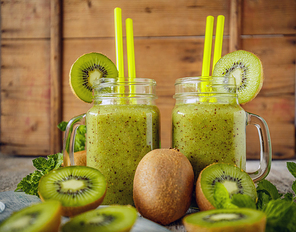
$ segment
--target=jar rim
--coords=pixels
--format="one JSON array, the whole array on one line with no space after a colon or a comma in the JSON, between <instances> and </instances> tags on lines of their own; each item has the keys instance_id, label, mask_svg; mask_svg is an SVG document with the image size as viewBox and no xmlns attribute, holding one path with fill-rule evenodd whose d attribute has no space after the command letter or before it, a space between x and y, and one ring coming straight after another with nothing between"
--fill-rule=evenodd
<instances>
[{"instance_id":1,"label":"jar rim","mask_svg":"<svg viewBox=\"0 0 296 232\"><path fill-rule=\"evenodd\" d=\"M148 78L139 78L137 77L132 80L126 79L128 78L123 78L123 81L117 81L120 79L117 77L111 77L109 78L101 78L94 81L93 86L95 88L100 85L100 86L104 86L109 85L111 84L115 86L120 85L126 86L131 85L147 85L156 86L156 82L154 79Z\"/></svg>"},{"instance_id":2,"label":"jar rim","mask_svg":"<svg viewBox=\"0 0 296 232\"><path fill-rule=\"evenodd\" d=\"M235 77L231 76L197 76L187 76L189 77L184 77L176 79L175 84L176 85L188 82L192 82L196 81L203 82L210 82L214 80L220 80L224 81L224 84L228 84L226 83L232 84L236 84L236 80ZM225 81L228 80L227 82ZM222 85L222 82L221 83Z\"/></svg>"}]
</instances>

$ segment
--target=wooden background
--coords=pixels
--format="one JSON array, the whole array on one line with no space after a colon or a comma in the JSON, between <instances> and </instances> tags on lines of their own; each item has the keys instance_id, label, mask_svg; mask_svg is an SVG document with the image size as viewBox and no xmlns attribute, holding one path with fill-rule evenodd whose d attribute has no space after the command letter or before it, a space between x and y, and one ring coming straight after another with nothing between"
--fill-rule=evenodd
<instances>
[{"instance_id":1,"label":"wooden background","mask_svg":"<svg viewBox=\"0 0 296 232\"><path fill-rule=\"evenodd\" d=\"M30 155L48 155L61 151L62 136L56 126L62 120L68 120L74 116L85 112L92 106L75 98L70 89L68 82L68 76L71 65L80 55L94 51L103 53L115 61L114 20L113 10L116 6L122 8L123 32L125 33L125 18L133 18L134 24L136 68L138 77L154 78L157 82L158 106L161 112L162 140L162 147L170 147L171 121L171 112L175 102L173 98L175 80L180 77L200 75L206 17L211 14L216 17L220 14L225 15L225 26L223 48L223 55L238 48L253 52L259 56L263 62L265 78L263 88L257 98L244 106L245 110L262 116L267 122L270 129L274 159L295 158L295 71L296 37L296 0L152 0L139 0L135 1L121 0L1 0L1 100L0 151L5 154ZM248 158L258 158L259 144L256 129L248 127L247 132L248 139L247 144ZM125 70L127 76L127 64Z\"/></svg>"}]
</instances>

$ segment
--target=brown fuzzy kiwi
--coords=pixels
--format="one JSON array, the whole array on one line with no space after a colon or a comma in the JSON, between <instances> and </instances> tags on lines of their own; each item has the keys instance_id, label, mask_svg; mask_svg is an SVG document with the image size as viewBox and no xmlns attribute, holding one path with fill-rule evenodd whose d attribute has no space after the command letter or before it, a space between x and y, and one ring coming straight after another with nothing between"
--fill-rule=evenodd
<instances>
[{"instance_id":1,"label":"brown fuzzy kiwi","mask_svg":"<svg viewBox=\"0 0 296 232\"><path fill-rule=\"evenodd\" d=\"M182 217L187 211L190 205L193 191L194 177L193 169L188 159L182 153L175 149L156 149L146 154L140 162L136 170L133 188L133 197L136 208L142 216L162 225L166 225Z\"/></svg>"},{"instance_id":2,"label":"brown fuzzy kiwi","mask_svg":"<svg viewBox=\"0 0 296 232\"><path fill-rule=\"evenodd\" d=\"M81 150L83 151L75 152L74 155L74 159L75 165L80 166L86 166L86 150ZM70 161L68 153L67 154L64 158L63 166L71 166Z\"/></svg>"}]
</instances>

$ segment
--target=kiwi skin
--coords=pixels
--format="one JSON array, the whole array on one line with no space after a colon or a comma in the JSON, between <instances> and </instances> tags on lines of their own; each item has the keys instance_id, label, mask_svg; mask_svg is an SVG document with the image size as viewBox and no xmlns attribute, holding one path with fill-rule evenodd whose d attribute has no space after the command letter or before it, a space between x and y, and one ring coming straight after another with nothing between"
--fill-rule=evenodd
<instances>
[{"instance_id":1,"label":"kiwi skin","mask_svg":"<svg viewBox=\"0 0 296 232\"><path fill-rule=\"evenodd\" d=\"M200 173L197 180L196 185L196 190L195 188L196 194L196 202L201 212L202 211L211 210L216 209L208 200L202 190L201 183L201 177L203 172L206 168L216 164L218 163L213 163L203 169Z\"/></svg>"},{"instance_id":2,"label":"kiwi skin","mask_svg":"<svg viewBox=\"0 0 296 232\"><path fill-rule=\"evenodd\" d=\"M133 197L135 205L138 211L142 216L162 225L166 225L184 216L190 206L192 197L194 180L194 175L192 166L187 157L176 149L155 149L144 156L138 165L134 178L133 193Z\"/></svg>"},{"instance_id":3,"label":"kiwi skin","mask_svg":"<svg viewBox=\"0 0 296 232\"><path fill-rule=\"evenodd\" d=\"M107 182L106 184L106 188L104 194L99 198L93 202L90 203L85 205L79 206L66 206L62 204L62 215L68 217L73 217L84 212L97 208L103 201L107 191ZM44 202L52 199L44 199L41 193L38 188L38 194L41 200L42 201ZM40 184L40 183L46 175L45 175L43 176L42 176L39 182L39 186ZM66 167L62 167L59 169L64 168ZM80 166L76 166L74 167L78 167ZM51 171L52 172L55 170Z\"/></svg>"}]
</instances>

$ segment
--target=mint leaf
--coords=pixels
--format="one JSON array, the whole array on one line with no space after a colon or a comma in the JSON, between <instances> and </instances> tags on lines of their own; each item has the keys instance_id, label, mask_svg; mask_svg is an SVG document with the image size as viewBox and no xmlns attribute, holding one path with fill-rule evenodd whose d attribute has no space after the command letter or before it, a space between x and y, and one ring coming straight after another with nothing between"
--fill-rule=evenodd
<instances>
[{"instance_id":1,"label":"mint leaf","mask_svg":"<svg viewBox=\"0 0 296 232\"><path fill-rule=\"evenodd\" d=\"M291 193L286 193L284 196L283 200L292 201L293 199L293 194Z\"/></svg>"},{"instance_id":2,"label":"mint leaf","mask_svg":"<svg viewBox=\"0 0 296 232\"><path fill-rule=\"evenodd\" d=\"M80 125L77 130L76 136L75 137L74 152L76 152L80 151L85 150L85 146L86 138L85 136L86 132L86 126L82 125Z\"/></svg>"},{"instance_id":3,"label":"mint leaf","mask_svg":"<svg viewBox=\"0 0 296 232\"><path fill-rule=\"evenodd\" d=\"M68 123L69 122L63 121L59 123L57 127L62 131L65 131Z\"/></svg>"},{"instance_id":4,"label":"mint leaf","mask_svg":"<svg viewBox=\"0 0 296 232\"><path fill-rule=\"evenodd\" d=\"M292 185L292 189L296 195L296 180L295 180Z\"/></svg>"},{"instance_id":5,"label":"mint leaf","mask_svg":"<svg viewBox=\"0 0 296 232\"><path fill-rule=\"evenodd\" d=\"M279 194L279 193L276 187L270 182L266 180L263 180L259 182L257 187L256 190L259 191L260 191L260 190L265 192L268 193L273 200L280 198L283 195Z\"/></svg>"},{"instance_id":6,"label":"mint leaf","mask_svg":"<svg viewBox=\"0 0 296 232\"><path fill-rule=\"evenodd\" d=\"M38 192L38 186L40 178L44 175L40 172L41 171L35 170L34 172L30 174L23 178L19 184L18 183L16 190L14 191L21 191L27 193L25 194L35 195L39 197Z\"/></svg>"},{"instance_id":7,"label":"mint leaf","mask_svg":"<svg viewBox=\"0 0 296 232\"><path fill-rule=\"evenodd\" d=\"M221 183L217 182L215 185L214 190L214 198L215 202L214 204L215 208L219 209L232 208L237 208L237 206L232 204L231 201L228 191L225 186Z\"/></svg>"},{"instance_id":8,"label":"mint leaf","mask_svg":"<svg viewBox=\"0 0 296 232\"><path fill-rule=\"evenodd\" d=\"M292 162L287 162L287 167L290 173L296 178L296 163Z\"/></svg>"},{"instance_id":9,"label":"mint leaf","mask_svg":"<svg viewBox=\"0 0 296 232\"><path fill-rule=\"evenodd\" d=\"M23 178L17 186L16 190L14 191L21 191L27 193L25 194L35 195L39 197L38 192L38 187L39 181L43 175L47 173L52 170L60 167L63 161L63 155L62 153L58 153L53 155L47 156L47 160L43 157L39 157L33 160L32 159L33 165L37 170Z\"/></svg>"},{"instance_id":10,"label":"mint leaf","mask_svg":"<svg viewBox=\"0 0 296 232\"><path fill-rule=\"evenodd\" d=\"M234 196L233 194L231 198L231 202L234 206L235 205L240 208L249 208L256 209L256 205L254 201L249 195L243 194L234 194Z\"/></svg>"},{"instance_id":11,"label":"mint leaf","mask_svg":"<svg viewBox=\"0 0 296 232\"><path fill-rule=\"evenodd\" d=\"M257 202L257 208L258 210L262 210L268 203L271 199L272 201L272 199L268 193L268 192L261 190L257 190L258 201Z\"/></svg>"},{"instance_id":12,"label":"mint leaf","mask_svg":"<svg viewBox=\"0 0 296 232\"><path fill-rule=\"evenodd\" d=\"M294 226L295 222L291 222L291 221L295 221L294 218L296 215L296 211L293 204L295 204L294 202L280 199L276 199L269 202L263 211L266 213L267 217L266 231L291 231L295 231L295 227L293 230L289 230L288 228L294 228L291 226Z\"/></svg>"}]
</instances>

